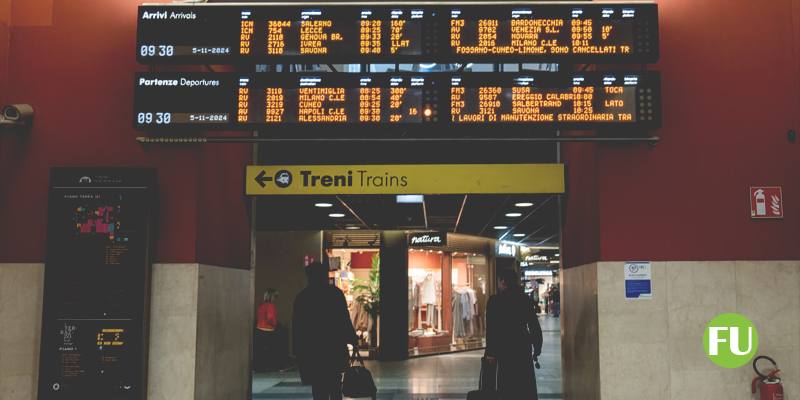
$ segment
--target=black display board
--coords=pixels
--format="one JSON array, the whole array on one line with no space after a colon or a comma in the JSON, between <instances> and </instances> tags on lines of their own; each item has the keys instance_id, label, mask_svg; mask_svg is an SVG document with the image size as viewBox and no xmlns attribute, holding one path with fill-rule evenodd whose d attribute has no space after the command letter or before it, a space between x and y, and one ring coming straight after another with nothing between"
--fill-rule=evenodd
<instances>
[{"instance_id":1,"label":"black display board","mask_svg":"<svg viewBox=\"0 0 800 400\"><path fill-rule=\"evenodd\" d=\"M380 278L381 300L381 315L392 317L379 318L380 351L378 356L381 361L396 361L408 359L408 324L408 307L409 303L408 284L409 275L407 236L404 231L380 231L380 261L381 269Z\"/></svg>"},{"instance_id":2,"label":"black display board","mask_svg":"<svg viewBox=\"0 0 800 400\"><path fill-rule=\"evenodd\" d=\"M38 395L39 400L95 399L114 400L140 400L146 398L147 321L155 197L155 171L151 169L127 168L55 168L51 170L48 213L48 225Z\"/></svg>"},{"instance_id":3,"label":"black display board","mask_svg":"<svg viewBox=\"0 0 800 400\"><path fill-rule=\"evenodd\" d=\"M393 4L324 2L297 4L284 3L262 4L147 5L139 7L137 53L139 62L145 64L180 63L184 64L325 63L481 62L650 63L658 61L658 9L655 3L611 3L595 4L583 2L494 2L432 3L398 2Z\"/></svg>"},{"instance_id":4,"label":"black display board","mask_svg":"<svg viewBox=\"0 0 800 400\"><path fill-rule=\"evenodd\" d=\"M395 130L413 130L417 134L431 136L447 130L496 127L527 129L538 127L570 129L649 129L658 128L661 122L660 79L658 72L598 72L564 73L531 72L527 73L398 73L363 74L311 73L233 74L171 73L145 73L137 75L135 84L134 125L139 130L165 130L179 128L193 128L228 130L248 130L261 129L268 135L277 128L346 127L351 135L361 127L371 135L386 135ZM341 135L341 129L318 131L325 135ZM495 129L490 135L501 133Z\"/></svg>"}]
</instances>

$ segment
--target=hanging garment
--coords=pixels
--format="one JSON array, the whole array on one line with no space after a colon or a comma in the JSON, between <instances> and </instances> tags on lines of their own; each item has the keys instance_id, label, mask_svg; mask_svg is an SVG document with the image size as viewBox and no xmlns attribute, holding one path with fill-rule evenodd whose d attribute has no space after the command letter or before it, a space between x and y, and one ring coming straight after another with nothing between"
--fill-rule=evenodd
<instances>
[{"instance_id":1,"label":"hanging garment","mask_svg":"<svg viewBox=\"0 0 800 400\"><path fill-rule=\"evenodd\" d=\"M364 305L358 302L354 302L350 310L350 314L354 329L358 331L370 331L371 325L370 320L371 318Z\"/></svg>"},{"instance_id":2,"label":"hanging garment","mask_svg":"<svg viewBox=\"0 0 800 400\"><path fill-rule=\"evenodd\" d=\"M463 337L466 335L463 322L462 313L463 315L462 307L463 303L462 303L460 294L456 292L454 296L452 301L453 329L453 333L454 337L458 338Z\"/></svg>"},{"instance_id":3,"label":"hanging garment","mask_svg":"<svg viewBox=\"0 0 800 400\"><path fill-rule=\"evenodd\" d=\"M427 304L426 309L426 318L427 324L431 327L437 327L438 325L436 304Z\"/></svg>"},{"instance_id":4,"label":"hanging garment","mask_svg":"<svg viewBox=\"0 0 800 400\"><path fill-rule=\"evenodd\" d=\"M421 286L420 300L422 304L437 304L437 297L436 284L434 279L432 275L428 275L422 283Z\"/></svg>"},{"instance_id":5,"label":"hanging garment","mask_svg":"<svg viewBox=\"0 0 800 400\"><path fill-rule=\"evenodd\" d=\"M412 279L409 276L409 286L408 309L408 329L412 330L414 326L414 319L417 293L416 286Z\"/></svg>"}]
</instances>

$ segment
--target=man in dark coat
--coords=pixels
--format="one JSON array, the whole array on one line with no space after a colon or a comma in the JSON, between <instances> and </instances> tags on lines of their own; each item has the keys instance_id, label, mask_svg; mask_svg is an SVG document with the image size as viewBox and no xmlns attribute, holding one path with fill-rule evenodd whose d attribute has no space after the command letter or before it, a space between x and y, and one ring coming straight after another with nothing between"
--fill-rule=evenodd
<instances>
[{"instance_id":1,"label":"man in dark coat","mask_svg":"<svg viewBox=\"0 0 800 400\"><path fill-rule=\"evenodd\" d=\"M348 365L348 355L347 344L355 344L357 339L350 319L345 297L342 291L328 282L328 269L323 264L316 262L305 267L309 285L297 295L294 303L292 329L293 341L293 352L296 357L302 382L312 385L313 400L342 400L341 381L343 372Z\"/></svg>"},{"instance_id":2,"label":"man in dark coat","mask_svg":"<svg viewBox=\"0 0 800 400\"><path fill-rule=\"evenodd\" d=\"M538 400L533 361L534 356L538 357L541 352L543 341L541 328L533 306L521 288L517 274L511 270L499 270L497 274L498 278L498 293L489 299L487 307L487 342L486 355L490 362L496 362L498 370L497 384L503 400Z\"/></svg>"}]
</instances>

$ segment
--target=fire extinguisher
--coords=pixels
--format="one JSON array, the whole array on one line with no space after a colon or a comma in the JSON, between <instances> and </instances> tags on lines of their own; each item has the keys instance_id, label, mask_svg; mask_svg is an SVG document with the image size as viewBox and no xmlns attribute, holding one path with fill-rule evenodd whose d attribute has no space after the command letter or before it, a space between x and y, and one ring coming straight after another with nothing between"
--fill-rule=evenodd
<instances>
[{"instance_id":1,"label":"fire extinguisher","mask_svg":"<svg viewBox=\"0 0 800 400\"><path fill-rule=\"evenodd\" d=\"M751 386L752 394L759 393L759 400L784 400L784 392L781 379L777 376L780 372L775 361L771 358L766 356L758 356L753 362L753 367L757 375L753 380ZM758 361L763 359L771 362L773 367L766 375L759 370L757 365Z\"/></svg>"}]
</instances>

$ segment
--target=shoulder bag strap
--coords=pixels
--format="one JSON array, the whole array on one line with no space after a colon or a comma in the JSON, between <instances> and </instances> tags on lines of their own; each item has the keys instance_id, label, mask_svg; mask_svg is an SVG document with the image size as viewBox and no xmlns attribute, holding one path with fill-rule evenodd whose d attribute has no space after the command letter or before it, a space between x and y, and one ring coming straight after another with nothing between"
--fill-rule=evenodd
<instances>
[{"instance_id":1,"label":"shoulder bag strap","mask_svg":"<svg viewBox=\"0 0 800 400\"><path fill-rule=\"evenodd\" d=\"M499 392L500 388L499 387L499 360L496 359L495 362L495 391Z\"/></svg>"},{"instance_id":2,"label":"shoulder bag strap","mask_svg":"<svg viewBox=\"0 0 800 400\"><path fill-rule=\"evenodd\" d=\"M357 346L353 346L353 350L351 356L351 366L356 365L354 364L359 363L362 367L366 367L362 357L361 356L359 350Z\"/></svg>"},{"instance_id":3,"label":"shoulder bag strap","mask_svg":"<svg viewBox=\"0 0 800 400\"><path fill-rule=\"evenodd\" d=\"M486 361L485 357L481 359L481 365L479 375L479 384L478 389L480 390L484 390L483 383L484 366L489 361Z\"/></svg>"}]
</instances>

